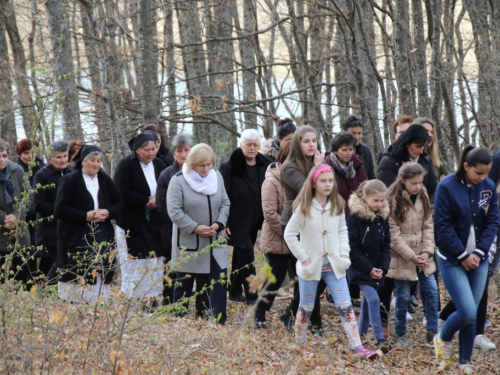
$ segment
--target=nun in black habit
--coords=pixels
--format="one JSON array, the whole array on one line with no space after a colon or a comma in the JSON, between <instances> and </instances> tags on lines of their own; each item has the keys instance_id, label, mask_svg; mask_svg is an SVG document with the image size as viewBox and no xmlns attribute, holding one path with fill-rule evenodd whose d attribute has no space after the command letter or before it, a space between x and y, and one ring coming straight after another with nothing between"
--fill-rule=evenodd
<instances>
[{"instance_id":1,"label":"nun in black habit","mask_svg":"<svg viewBox=\"0 0 500 375\"><path fill-rule=\"evenodd\" d=\"M133 153L121 159L115 171L114 180L123 197L125 206L124 212L116 221L116 235L118 243L122 280L121 290L126 296L138 298L156 297L162 294L163 288L163 250L161 244L161 221L156 209L156 188L159 175L166 166L162 160L156 157L156 134L150 131L146 131L129 140L129 147Z\"/></svg>"},{"instance_id":2,"label":"nun in black habit","mask_svg":"<svg viewBox=\"0 0 500 375\"><path fill-rule=\"evenodd\" d=\"M109 297L110 287L114 274L114 257L112 251L115 247L114 242L114 230L111 221L119 216L123 209L123 201L120 193L111 178L101 169L102 153L98 147L93 145L84 145L75 157L76 162L75 171L62 177L59 184L54 209L54 215L58 219L57 230L57 263L60 280L58 284L59 298L77 303L90 303L103 302Z\"/></svg>"}]
</instances>

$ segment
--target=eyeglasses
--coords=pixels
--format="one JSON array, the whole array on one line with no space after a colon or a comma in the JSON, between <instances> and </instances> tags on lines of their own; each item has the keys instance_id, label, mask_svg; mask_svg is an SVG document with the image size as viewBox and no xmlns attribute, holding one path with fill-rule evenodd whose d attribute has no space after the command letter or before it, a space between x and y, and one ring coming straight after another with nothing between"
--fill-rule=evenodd
<instances>
[{"instance_id":1,"label":"eyeglasses","mask_svg":"<svg viewBox=\"0 0 500 375\"><path fill-rule=\"evenodd\" d=\"M256 143L243 143L243 145L247 148L260 148L260 144Z\"/></svg>"}]
</instances>

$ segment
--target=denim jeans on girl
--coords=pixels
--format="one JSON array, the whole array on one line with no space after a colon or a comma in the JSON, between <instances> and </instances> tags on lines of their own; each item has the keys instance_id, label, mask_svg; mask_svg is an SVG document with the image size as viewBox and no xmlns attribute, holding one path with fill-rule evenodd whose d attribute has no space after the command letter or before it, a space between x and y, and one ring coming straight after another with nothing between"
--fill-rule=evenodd
<instances>
[{"instance_id":1,"label":"denim jeans on girl","mask_svg":"<svg viewBox=\"0 0 500 375\"><path fill-rule=\"evenodd\" d=\"M424 272L418 271L418 275L419 285L421 292L425 297L425 304L424 309L426 320L427 318L426 328L428 332L437 333L438 325L437 326L438 314L439 296L437 283L434 274L427 277L425 276ZM408 311L408 306L411 301L411 295L410 291L411 287L414 283L413 281L395 280L396 290L395 332L397 336L402 336L406 334L406 315Z\"/></svg>"},{"instance_id":2,"label":"denim jeans on girl","mask_svg":"<svg viewBox=\"0 0 500 375\"><path fill-rule=\"evenodd\" d=\"M488 261L481 260L478 268L467 272L460 262L453 262L439 258L442 279L455 306L457 311L450 315L446 321L439 335L443 341L451 341L455 333L459 330L459 361L461 365L471 361L472 354L476 330L476 319L478 306L482 297L486 281L488 270Z\"/></svg>"},{"instance_id":3,"label":"denim jeans on girl","mask_svg":"<svg viewBox=\"0 0 500 375\"><path fill-rule=\"evenodd\" d=\"M351 350L355 350L362 345L359 335L357 323L352 304L347 281L345 276L337 280L330 264L325 264L322 268L321 276L323 280L329 288L333 298L336 307L339 312L344 330L347 336ZM299 277L300 303L295 323L296 339L299 344L304 345L307 343L307 329L308 321L313 309L319 280L304 280Z\"/></svg>"},{"instance_id":4,"label":"denim jeans on girl","mask_svg":"<svg viewBox=\"0 0 500 375\"><path fill-rule=\"evenodd\" d=\"M367 285L359 285L363 295L361 303L361 311L358 325L359 335L363 336L367 335L369 326L371 324L374 335L377 341L384 339L380 310L380 299L376 290L373 286Z\"/></svg>"}]
</instances>

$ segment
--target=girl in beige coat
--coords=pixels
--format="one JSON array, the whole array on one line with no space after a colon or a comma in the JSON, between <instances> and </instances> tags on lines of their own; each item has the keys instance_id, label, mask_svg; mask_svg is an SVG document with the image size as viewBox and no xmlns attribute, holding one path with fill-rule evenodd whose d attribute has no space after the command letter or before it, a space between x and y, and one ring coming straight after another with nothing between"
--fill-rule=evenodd
<instances>
[{"instance_id":1,"label":"girl in beige coat","mask_svg":"<svg viewBox=\"0 0 500 375\"><path fill-rule=\"evenodd\" d=\"M387 276L395 280L396 290L396 313L395 334L396 346L405 348L412 347L408 343L406 333L406 316L411 299L410 290L413 284L418 281L426 302L424 307L427 324L426 342L430 343L437 331L438 301L439 297L437 284L434 274L436 268L433 257L435 247L431 206L426 190L422 183L424 178L425 172L420 164L411 162L403 165L399 170L397 179L389 189L389 202L391 209L389 220L391 240L391 261Z\"/></svg>"}]
</instances>

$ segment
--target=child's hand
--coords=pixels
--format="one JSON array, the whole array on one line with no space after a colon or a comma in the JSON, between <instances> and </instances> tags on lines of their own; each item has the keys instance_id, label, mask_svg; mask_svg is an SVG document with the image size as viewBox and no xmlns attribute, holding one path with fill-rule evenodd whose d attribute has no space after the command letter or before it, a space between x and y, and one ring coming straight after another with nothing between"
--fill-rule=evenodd
<instances>
[{"instance_id":1,"label":"child's hand","mask_svg":"<svg viewBox=\"0 0 500 375\"><path fill-rule=\"evenodd\" d=\"M311 263L310 259L308 259L303 262L301 262L301 265L304 267L306 267L311 264Z\"/></svg>"},{"instance_id":2,"label":"child's hand","mask_svg":"<svg viewBox=\"0 0 500 375\"><path fill-rule=\"evenodd\" d=\"M425 267L426 261L424 260L422 260L421 256L416 255L415 254L411 260L416 266L421 267Z\"/></svg>"},{"instance_id":3,"label":"child's hand","mask_svg":"<svg viewBox=\"0 0 500 375\"><path fill-rule=\"evenodd\" d=\"M372 279L378 280L382 278L383 276L383 272L382 270L377 268L373 268L370 272L369 274Z\"/></svg>"}]
</instances>

